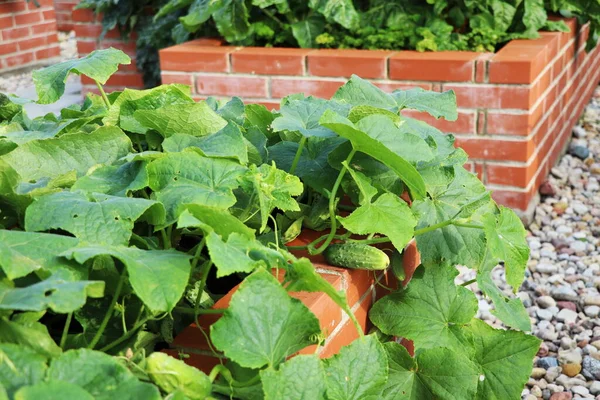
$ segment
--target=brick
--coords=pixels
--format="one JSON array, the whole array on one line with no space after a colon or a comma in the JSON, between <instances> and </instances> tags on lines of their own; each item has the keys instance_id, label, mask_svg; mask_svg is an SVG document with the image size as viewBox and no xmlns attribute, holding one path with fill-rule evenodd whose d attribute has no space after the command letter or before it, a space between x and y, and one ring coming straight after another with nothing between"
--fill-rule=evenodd
<instances>
[{"instance_id":1,"label":"brick","mask_svg":"<svg viewBox=\"0 0 600 400\"><path fill-rule=\"evenodd\" d=\"M521 109L526 110L530 108L536 100L528 87L524 86L515 86L479 85L443 84L443 90L453 90L456 95L458 107L465 108L482 108L505 109Z\"/></svg>"},{"instance_id":2,"label":"brick","mask_svg":"<svg viewBox=\"0 0 600 400\"><path fill-rule=\"evenodd\" d=\"M304 65L306 56L311 50L301 49L273 48L264 48L248 47L235 52L231 54L231 64L232 72L269 75L294 75L292 76L304 75Z\"/></svg>"},{"instance_id":3,"label":"brick","mask_svg":"<svg viewBox=\"0 0 600 400\"><path fill-rule=\"evenodd\" d=\"M428 52L424 53L413 51L400 51L389 57L389 75L390 79L404 80L447 81L460 81L469 82L474 79L475 60L480 54L473 52L455 52L451 51L443 52Z\"/></svg>"},{"instance_id":4,"label":"brick","mask_svg":"<svg viewBox=\"0 0 600 400\"><path fill-rule=\"evenodd\" d=\"M415 110L403 110L402 115L421 120L437 128L446 133L469 134L476 134L477 124L476 111L459 111L457 121L448 121L442 118L436 119L428 114L423 112L419 112Z\"/></svg>"},{"instance_id":5,"label":"brick","mask_svg":"<svg viewBox=\"0 0 600 400\"><path fill-rule=\"evenodd\" d=\"M0 16L0 30L8 28L12 28L14 25L14 21L13 16L9 15L7 16Z\"/></svg>"},{"instance_id":6,"label":"brick","mask_svg":"<svg viewBox=\"0 0 600 400\"><path fill-rule=\"evenodd\" d=\"M511 190L494 190L492 193L492 198L498 203L510 208L521 210L526 210L530 202L534 195L528 192L523 192Z\"/></svg>"},{"instance_id":7,"label":"brick","mask_svg":"<svg viewBox=\"0 0 600 400\"><path fill-rule=\"evenodd\" d=\"M144 86L142 75L139 73L125 73L119 71L111 76L107 82L105 86L125 86L133 88L143 88ZM82 74L81 79L82 84L95 84L95 81L83 75Z\"/></svg>"},{"instance_id":8,"label":"brick","mask_svg":"<svg viewBox=\"0 0 600 400\"><path fill-rule=\"evenodd\" d=\"M499 134L512 135L527 136L531 131L532 127L529 123L529 114L510 114L491 111L488 111L487 118L487 134Z\"/></svg>"},{"instance_id":9,"label":"brick","mask_svg":"<svg viewBox=\"0 0 600 400\"><path fill-rule=\"evenodd\" d=\"M479 111L477 115L477 134L485 134L486 132L486 120L487 116L485 111Z\"/></svg>"},{"instance_id":10,"label":"brick","mask_svg":"<svg viewBox=\"0 0 600 400\"><path fill-rule=\"evenodd\" d=\"M344 80L336 81L305 78L291 79L271 78L271 98L282 98L293 93L303 93L306 95L310 95L323 98L330 98L345 81Z\"/></svg>"},{"instance_id":11,"label":"brick","mask_svg":"<svg viewBox=\"0 0 600 400\"><path fill-rule=\"evenodd\" d=\"M489 60L493 57L493 53L484 53L479 56L476 60L475 65L475 82L482 83L487 82L488 68Z\"/></svg>"},{"instance_id":12,"label":"brick","mask_svg":"<svg viewBox=\"0 0 600 400\"><path fill-rule=\"evenodd\" d=\"M58 57L60 54L60 47L56 45L55 46L38 50L35 52L35 56L37 60L40 60L50 58Z\"/></svg>"},{"instance_id":13,"label":"brick","mask_svg":"<svg viewBox=\"0 0 600 400\"><path fill-rule=\"evenodd\" d=\"M200 75L196 77L196 92L201 95L218 96L235 96L261 98L267 97L267 79L259 77L245 77L233 76L211 75Z\"/></svg>"},{"instance_id":14,"label":"brick","mask_svg":"<svg viewBox=\"0 0 600 400\"><path fill-rule=\"evenodd\" d=\"M16 41L11 43L0 43L0 56L12 53L14 53L18 51L17 45Z\"/></svg>"},{"instance_id":15,"label":"brick","mask_svg":"<svg viewBox=\"0 0 600 400\"><path fill-rule=\"evenodd\" d=\"M92 11L88 9L74 9L72 15L72 20L75 22L96 22L96 16L93 11Z\"/></svg>"},{"instance_id":16,"label":"brick","mask_svg":"<svg viewBox=\"0 0 600 400\"><path fill-rule=\"evenodd\" d=\"M55 34L57 30L56 23L54 22L45 22L43 23L34 25L30 27L32 35L47 34Z\"/></svg>"},{"instance_id":17,"label":"brick","mask_svg":"<svg viewBox=\"0 0 600 400\"><path fill-rule=\"evenodd\" d=\"M486 166L486 183L488 184L512 186L526 188L533 178L538 168L540 160L534 158L534 162L528 165L507 165L487 163Z\"/></svg>"},{"instance_id":18,"label":"brick","mask_svg":"<svg viewBox=\"0 0 600 400\"><path fill-rule=\"evenodd\" d=\"M42 11L42 15L44 20L47 21L55 21L56 19L55 11L52 9L50 10Z\"/></svg>"},{"instance_id":19,"label":"brick","mask_svg":"<svg viewBox=\"0 0 600 400\"><path fill-rule=\"evenodd\" d=\"M541 44L515 44L516 41L512 41L499 51L489 62L489 82L494 83L519 83L528 84L533 82L546 65L547 50L545 46Z\"/></svg>"},{"instance_id":20,"label":"brick","mask_svg":"<svg viewBox=\"0 0 600 400\"><path fill-rule=\"evenodd\" d=\"M432 90L432 83L402 82L372 82L373 84L386 92L390 93L396 90L409 90L418 87L422 88L426 90Z\"/></svg>"},{"instance_id":21,"label":"brick","mask_svg":"<svg viewBox=\"0 0 600 400\"><path fill-rule=\"evenodd\" d=\"M42 15L42 13L38 11L39 12L30 12L23 14L14 15L15 23L17 26L24 25L30 25L34 24L43 20Z\"/></svg>"},{"instance_id":22,"label":"brick","mask_svg":"<svg viewBox=\"0 0 600 400\"><path fill-rule=\"evenodd\" d=\"M486 184L488 183L485 174L484 170L485 172L486 166L482 163L475 162L474 165L473 171L477 176L479 180Z\"/></svg>"},{"instance_id":23,"label":"brick","mask_svg":"<svg viewBox=\"0 0 600 400\"><path fill-rule=\"evenodd\" d=\"M0 2L0 15L3 14L11 14L26 11L27 9L26 2L22 1L14 1L10 2L2 1L4 2Z\"/></svg>"},{"instance_id":24,"label":"brick","mask_svg":"<svg viewBox=\"0 0 600 400\"><path fill-rule=\"evenodd\" d=\"M533 143L529 141L512 141L482 137L480 138L470 138L458 136L457 135L455 145L464 149L470 158L491 160L504 161L514 161L527 162L533 153L534 149Z\"/></svg>"},{"instance_id":25,"label":"brick","mask_svg":"<svg viewBox=\"0 0 600 400\"><path fill-rule=\"evenodd\" d=\"M2 40L7 41L27 38L29 36L30 28L28 27L18 27L20 28L15 28L1 31L2 36Z\"/></svg>"},{"instance_id":26,"label":"brick","mask_svg":"<svg viewBox=\"0 0 600 400\"><path fill-rule=\"evenodd\" d=\"M388 57L394 53L390 51L372 50L339 50L319 49L309 53L307 58L308 74L315 76L340 77L350 77L353 73L363 78L386 78L386 65Z\"/></svg>"},{"instance_id":27,"label":"brick","mask_svg":"<svg viewBox=\"0 0 600 400\"><path fill-rule=\"evenodd\" d=\"M19 55L6 56L5 61L7 68L22 66L26 65L34 61L34 53L32 52L26 52L28 53L17 54Z\"/></svg>"},{"instance_id":28,"label":"brick","mask_svg":"<svg viewBox=\"0 0 600 400\"><path fill-rule=\"evenodd\" d=\"M229 68L229 55L237 49L235 47L227 46L220 47L214 46L198 46L186 45L175 46L160 50L160 66L162 71L178 71L201 72L228 72Z\"/></svg>"},{"instance_id":29,"label":"brick","mask_svg":"<svg viewBox=\"0 0 600 400\"><path fill-rule=\"evenodd\" d=\"M41 47L47 44L47 39L44 37L35 37L37 38L33 38L22 40L18 42L19 50L27 50L38 47Z\"/></svg>"},{"instance_id":30,"label":"brick","mask_svg":"<svg viewBox=\"0 0 600 400\"><path fill-rule=\"evenodd\" d=\"M192 87L194 86L193 82L193 78L191 74L180 74L166 73L162 73L161 76L162 84L172 84L174 83L179 84L183 84Z\"/></svg>"}]
</instances>

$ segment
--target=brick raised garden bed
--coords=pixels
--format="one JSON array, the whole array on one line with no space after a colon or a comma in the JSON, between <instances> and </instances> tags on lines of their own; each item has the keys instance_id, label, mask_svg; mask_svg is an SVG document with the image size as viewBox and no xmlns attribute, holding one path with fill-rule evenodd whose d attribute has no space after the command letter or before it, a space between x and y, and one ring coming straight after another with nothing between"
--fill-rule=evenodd
<instances>
[{"instance_id":1,"label":"brick raised garden bed","mask_svg":"<svg viewBox=\"0 0 600 400\"><path fill-rule=\"evenodd\" d=\"M83 57L95 50L113 47L124 51L132 60L131 64L127 65L121 65L118 71L112 75L104 87L105 91L110 92L123 89L125 87L132 89L143 89L144 85L142 75L137 69L135 60L136 48L134 35L128 40L122 39L117 29L112 30L107 33L103 40L99 40L102 31L101 16L94 14L91 10L85 9L73 10L72 17L72 26L76 34L77 46L79 57ZM95 83L89 78L82 76L83 92L98 92Z\"/></svg>"},{"instance_id":2,"label":"brick raised garden bed","mask_svg":"<svg viewBox=\"0 0 600 400\"><path fill-rule=\"evenodd\" d=\"M457 136L457 145L465 149L473 161L472 168L493 192L497 201L522 212L528 211L536 201L537 190L558 157L570 135L571 130L600 79L600 52L597 47L588 54L584 50L588 26L578 28L574 19L566 20L571 29L570 33L542 32L539 40L514 40L495 54L460 52L421 53L410 51L328 50L231 47L203 39L164 49L160 53L163 83L181 83L191 85L197 98L240 96L246 101L262 103L270 107L277 107L278 101L287 94L300 92L327 98L353 73L368 79L386 90L419 86L438 91L455 90L460 114L456 122L426 118L426 122Z\"/></svg>"},{"instance_id":3,"label":"brick raised garden bed","mask_svg":"<svg viewBox=\"0 0 600 400\"><path fill-rule=\"evenodd\" d=\"M56 18L52 0L39 0L40 8L36 7L33 3L27 3L23 0L0 1L0 72L7 72L19 69L55 63L60 53L59 43L58 45Z\"/></svg>"},{"instance_id":4,"label":"brick raised garden bed","mask_svg":"<svg viewBox=\"0 0 600 400\"><path fill-rule=\"evenodd\" d=\"M72 16L74 7L79 3L79 0L54 0L54 6L56 15L57 27L58 31L65 31L67 32L73 30L74 24Z\"/></svg>"}]
</instances>

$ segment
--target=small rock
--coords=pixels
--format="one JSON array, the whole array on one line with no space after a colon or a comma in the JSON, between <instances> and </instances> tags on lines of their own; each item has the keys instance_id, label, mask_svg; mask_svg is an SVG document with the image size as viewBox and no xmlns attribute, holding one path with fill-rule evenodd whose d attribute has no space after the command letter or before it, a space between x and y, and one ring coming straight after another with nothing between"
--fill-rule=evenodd
<instances>
[{"instance_id":1,"label":"small rock","mask_svg":"<svg viewBox=\"0 0 600 400\"><path fill-rule=\"evenodd\" d=\"M584 312L588 317L593 318L597 317L600 313L600 307L593 305L594 306L589 306L584 308Z\"/></svg>"},{"instance_id":2,"label":"small rock","mask_svg":"<svg viewBox=\"0 0 600 400\"><path fill-rule=\"evenodd\" d=\"M530 376L536 380L541 378L545 376L547 373L546 369L538 367L534 367L532 370L531 374Z\"/></svg>"},{"instance_id":3,"label":"small rock","mask_svg":"<svg viewBox=\"0 0 600 400\"><path fill-rule=\"evenodd\" d=\"M581 371L582 367L580 364L565 364L561 367L563 368L562 372L566 375L570 377L574 377Z\"/></svg>"},{"instance_id":4,"label":"small rock","mask_svg":"<svg viewBox=\"0 0 600 400\"><path fill-rule=\"evenodd\" d=\"M582 374L588 379L593 380L600 380L600 360L594 358L590 356L584 356L582 364L583 370ZM539 361L538 364L539 366Z\"/></svg>"},{"instance_id":5,"label":"small rock","mask_svg":"<svg viewBox=\"0 0 600 400\"><path fill-rule=\"evenodd\" d=\"M567 309L572 311L575 312L577 311L577 307L575 303L568 301L561 301L557 302L558 309Z\"/></svg>"},{"instance_id":6,"label":"small rock","mask_svg":"<svg viewBox=\"0 0 600 400\"><path fill-rule=\"evenodd\" d=\"M553 367L558 367L558 362L557 358L553 357L543 357L539 359L538 358L537 366L541 368L548 370Z\"/></svg>"},{"instance_id":7,"label":"small rock","mask_svg":"<svg viewBox=\"0 0 600 400\"><path fill-rule=\"evenodd\" d=\"M538 309L536 312L537 317L540 319L544 320L548 320L548 321L552 320L553 316L552 312L546 309Z\"/></svg>"},{"instance_id":8,"label":"small rock","mask_svg":"<svg viewBox=\"0 0 600 400\"><path fill-rule=\"evenodd\" d=\"M551 174L557 178L560 179L566 179L568 176L568 172L558 167L553 167L551 170Z\"/></svg>"},{"instance_id":9,"label":"small rock","mask_svg":"<svg viewBox=\"0 0 600 400\"><path fill-rule=\"evenodd\" d=\"M582 360L581 349L575 348L576 349L563 350L559 350L558 355L558 361L562 367L567 364L581 364Z\"/></svg>"},{"instance_id":10,"label":"small rock","mask_svg":"<svg viewBox=\"0 0 600 400\"><path fill-rule=\"evenodd\" d=\"M587 213L588 213L589 210L588 207L581 203L573 203L572 206L574 212L579 215L583 215Z\"/></svg>"},{"instance_id":11,"label":"small rock","mask_svg":"<svg viewBox=\"0 0 600 400\"><path fill-rule=\"evenodd\" d=\"M576 240L570 244L570 248L576 252L585 252L587 249L587 243L584 243L586 242Z\"/></svg>"},{"instance_id":12,"label":"small rock","mask_svg":"<svg viewBox=\"0 0 600 400\"><path fill-rule=\"evenodd\" d=\"M530 394L526 395L523 399L526 400L538 400L538 399L535 395Z\"/></svg>"},{"instance_id":13,"label":"small rock","mask_svg":"<svg viewBox=\"0 0 600 400\"><path fill-rule=\"evenodd\" d=\"M530 390L530 395L535 396L533 397L537 400L540 397L542 397L542 390L539 386L535 385Z\"/></svg>"},{"instance_id":14,"label":"small rock","mask_svg":"<svg viewBox=\"0 0 600 400\"><path fill-rule=\"evenodd\" d=\"M537 305L541 308L547 308L556 306L556 302L552 297L548 296L540 296L536 301Z\"/></svg>"},{"instance_id":15,"label":"small rock","mask_svg":"<svg viewBox=\"0 0 600 400\"><path fill-rule=\"evenodd\" d=\"M574 145L569 148L569 154L570 154L582 160L584 160L589 157L590 153L589 149L587 147L580 145Z\"/></svg>"},{"instance_id":16,"label":"small rock","mask_svg":"<svg viewBox=\"0 0 600 400\"><path fill-rule=\"evenodd\" d=\"M600 394L600 381L597 380L593 382L592 383L589 388L589 390L592 395L596 395Z\"/></svg>"},{"instance_id":17,"label":"small rock","mask_svg":"<svg viewBox=\"0 0 600 400\"><path fill-rule=\"evenodd\" d=\"M553 264L540 262L541 263L537 264L534 268L534 271L537 272L549 274L553 274L557 272L558 272L558 266Z\"/></svg>"},{"instance_id":18,"label":"small rock","mask_svg":"<svg viewBox=\"0 0 600 400\"><path fill-rule=\"evenodd\" d=\"M578 316L576 312L566 308L563 308L557 315L557 320L568 324L573 323L577 320Z\"/></svg>"},{"instance_id":19,"label":"small rock","mask_svg":"<svg viewBox=\"0 0 600 400\"><path fill-rule=\"evenodd\" d=\"M554 382L559 375L560 375L562 371L562 367L559 366L549 367L548 369L545 376L546 381L550 382ZM539 361L538 364L539 366Z\"/></svg>"},{"instance_id":20,"label":"small rock","mask_svg":"<svg viewBox=\"0 0 600 400\"><path fill-rule=\"evenodd\" d=\"M600 296L585 296L583 299L583 301L586 306L600 306Z\"/></svg>"},{"instance_id":21,"label":"small rock","mask_svg":"<svg viewBox=\"0 0 600 400\"><path fill-rule=\"evenodd\" d=\"M573 127L573 135L578 138L585 138L587 135L586 129L579 125L577 125Z\"/></svg>"},{"instance_id":22,"label":"small rock","mask_svg":"<svg viewBox=\"0 0 600 400\"><path fill-rule=\"evenodd\" d=\"M577 301L579 297L577 293L569 286L563 286L556 287L552 289L550 295L556 300L573 301Z\"/></svg>"},{"instance_id":23,"label":"small rock","mask_svg":"<svg viewBox=\"0 0 600 400\"><path fill-rule=\"evenodd\" d=\"M595 340L590 343L590 344L597 349L600 350L600 340Z\"/></svg>"},{"instance_id":24,"label":"small rock","mask_svg":"<svg viewBox=\"0 0 600 400\"><path fill-rule=\"evenodd\" d=\"M571 389L572 392L579 395L584 396L590 395L589 394L589 390L584 386L573 386Z\"/></svg>"},{"instance_id":25,"label":"small rock","mask_svg":"<svg viewBox=\"0 0 600 400\"><path fill-rule=\"evenodd\" d=\"M550 400L571 400L573 396L574 395L570 392L555 392L557 393L553 393L550 397Z\"/></svg>"},{"instance_id":26,"label":"small rock","mask_svg":"<svg viewBox=\"0 0 600 400\"><path fill-rule=\"evenodd\" d=\"M599 163L595 163L591 165L590 165L589 169L592 174L596 174L596 175L600 174L600 165Z\"/></svg>"},{"instance_id":27,"label":"small rock","mask_svg":"<svg viewBox=\"0 0 600 400\"><path fill-rule=\"evenodd\" d=\"M545 180L540 186L539 191L540 195L547 196L555 196L557 192L557 190L555 186L548 180Z\"/></svg>"}]
</instances>

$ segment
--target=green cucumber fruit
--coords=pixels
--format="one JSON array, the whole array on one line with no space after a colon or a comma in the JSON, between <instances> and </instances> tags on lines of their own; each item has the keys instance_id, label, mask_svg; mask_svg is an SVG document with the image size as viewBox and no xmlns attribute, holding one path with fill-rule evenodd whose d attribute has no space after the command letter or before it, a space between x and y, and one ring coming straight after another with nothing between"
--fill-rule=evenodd
<instances>
[{"instance_id":1,"label":"green cucumber fruit","mask_svg":"<svg viewBox=\"0 0 600 400\"><path fill-rule=\"evenodd\" d=\"M357 242L348 242L341 244L332 244L325 250L324 255L326 261L331 265L355 269L378 270L384 270L390 265L390 259L383 251L371 246Z\"/></svg>"}]
</instances>

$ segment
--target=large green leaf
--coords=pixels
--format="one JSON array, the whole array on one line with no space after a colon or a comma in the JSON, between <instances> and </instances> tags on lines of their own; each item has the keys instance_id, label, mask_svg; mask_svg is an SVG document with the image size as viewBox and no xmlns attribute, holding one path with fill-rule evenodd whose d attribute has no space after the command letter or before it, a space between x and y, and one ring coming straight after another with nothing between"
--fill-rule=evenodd
<instances>
[{"instance_id":1,"label":"large green leaf","mask_svg":"<svg viewBox=\"0 0 600 400\"><path fill-rule=\"evenodd\" d=\"M246 368L260 368L266 365L275 368L287 357L309 345L315 343L314 336L320 332L319 321L309 309L298 300L290 297L286 291L270 273L260 268L244 280L232 298L229 307L218 321L211 326L211 338L215 347L223 352L227 358Z\"/></svg>"},{"instance_id":2,"label":"large green leaf","mask_svg":"<svg viewBox=\"0 0 600 400\"><path fill-rule=\"evenodd\" d=\"M46 373L47 367L45 358L33 350L29 348L10 343L0 343L0 387L4 387L9 398L12 398L15 392L22 387L36 384L44 379Z\"/></svg>"},{"instance_id":3,"label":"large green leaf","mask_svg":"<svg viewBox=\"0 0 600 400\"><path fill-rule=\"evenodd\" d=\"M512 286L515 293L523 281L525 271L529 257L530 250L526 240L526 232L521 221L515 212L505 207L500 207L500 213L495 216L492 214L487 214L483 221L486 239L492 256L504 261L506 269L506 281Z\"/></svg>"},{"instance_id":4,"label":"large green leaf","mask_svg":"<svg viewBox=\"0 0 600 400\"><path fill-rule=\"evenodd\" d=\"M272 129L277 132L282 131L297 132L306 137L314 136L323 137L330 137L336 135L331 130L319 124L319 120L326 110L341 111L341 107L334 102L311 97L300 100L290 100L281 107L279 112L280 116L275 119L272 124Z\"/></svg>"},{"instance_id":5,"label":"large green leaf","mask_svg":"<svg viewBox=\"0 0 600 400\"><path fill-rule=\"evenodd\" d=\"M235 204L236 200L232 190L238 186L238 179L247 169L232 161L204 157L194 152L184 152L180 153L170 153L165 156L150 163L147 169L149 177L150 186L155 192L156 199L164 204L167 211L166 225L175 222L181 210L181 206L185 204L199 204L219 208L226 209Z\"/></svg>"},{"instance_id":6,"label":"large green leaf","mask_svg":"<svg viewBox=\"0 0 600 400\"><path fill-rule=\"evenodd\" d=\"M391 95L385 92L370 82L361 78L353 74L349 81L347 82L338 89L332 98L332 100L357 106L365 105L383 109L396 111L398 108L396 101Z\"/></svg>"},{"instance_id":7,"label":"large green leaf","mask_svg":"<svg viewBox=\"0 0 600 400\"><path fill-rule=\"evenodd\" d=\"M366 133L360 130L350 121L332 111L328 110L323 115L319 122L326 126L341 136L351 141L355 149L359 151L367 154L385 164L397 173L410 190L413 198L418 199L424 198L426 194L424 181L414 166L376 139L371 137ZM374 115L369 118L384 118L386 117Z\"/></svg>"},{"instance_id":8,"label":"large green leaf","mask_svg":"<svg viewBox=\"0 0 600 400\"><path fill-rule=\"evenodd\" d=\"M221 239L218 234L214 232L210 232L207 236L206 242L211 259L217 268L217 277L223 277L237 272L244 273L249 273L262 266L266 267L264 260L251 257L249 253L253 250L260 250L263 246L257 241L236 232L229 234L227 240Z\"/></svg>"},{"instance_id":9,"label":"large green leaf","mask_svg":"<svg viewBox=\"0 0 600 400\"><path fill-rule=\"evenodd\" d=\"M417 230L448 221L459 216L469 217L475 212L491 211L493 202L486 193L486 189L476 176L468 172L463 167L454 167L454 180L444 189L439 191L430 199L414 202L412 208L418 219ZM421 234L416 236L417 245L422 257L422 263L427 266L450 265L464 265L471 268L476 268L482 261L486 244L483 229L458 226L450 225Z\"/></svg>"},{"instance_id":10,"label":"large green leaf","mask_svg":"<svg viewBox=\"0 0 600 400\"><path fill-rule=\"evenodd\" d=\"M182 8L191 3L191 5L186 16L180 18L181 22L187 31L194 32L199 29L202 24L207 21L218 8L222 6L222 2L213 0L184 0L187 4L178 8ZM167 13L167 10L163 10L171 3L178 2L174 4L179 4L182 0L173 0L158 11Z\"/></svg>"},{"instance_id":11,"label":"large green leaf","mask_svg":"<svg viewBox=\"0 0 600 400\"><path fill-rule=\"evenodd\" d=\"M71 188L73 190L79 190L91 193L103 193L116 196L127 197L131 192L143 189L149 185L148 177L146 169L147 161L133 161L131 162L126 162L120 165L107 165L90 169L86 175L78 179Z\"/></svg>"},{"instance_id":12,"label":"large green leaf","mask_svg":"<svg viewBox=\"0 0 600 400\"><path fill-rule=\"evenodd\" d=\"M153 385L139 381L128 369L114 358L106 354L96 351L85 349L67 351L60 357L52 362L48 371L48 380L53 381L61 381L74 384L84 389L92 395L94 399L102 399L109 400L118 398L129 399L140 399L157 400L161 399L158 389Z\"/></svg>"},{"instance_id":13,"label":"large green leaf","mask_svg":"<svg viewBox=\"0 0 600 400\"><path fill-rule=\"evenodd\" d=\"M325 375L323 367L317 355L300 355L292 358L280 366L278 371L271 368L263 370L260 372L263 389L265 396L265 400L297 399L325 400Z\"/></svg>"},{"instance_id":14,"label":"large green leaf","mask_svg":"<svg viewBox=\"0 0 600 400\"><path fill-rule=\"evenodd\" d=\"M456 349L461 349L465 341L464 326L469 323L476 313L478 304L475 296L469 289L453 284L458 272L454 267L435 266L437 267L421 267L417 270L408 286L383 298L373 305L369 315L372 322L382 331L387 334L403 337L413 340L416 348L446 347Z\"/></svg>"},{"instance_id":15,"label":"large green leaf","mask_svg":"<svg viewBox=\"0 0 600 400\"><path fill-rule=\"evenodd\" d=\"M396 101L400 110L407 108L426 112L436 118L442 117L450 121L455 121L458 117L455 92L451 90L443 92L428 91L418 87L408 90L395 90L392 94Z\"/></svg>"},{"instance_id":16,"label":"large green leaf","mask_svg":"<svg viewBox=\"0 0 600 400\"><path fill-rule=\"evenodd\" d=\"M102 127L91 133L77 133L66 135L57 138L28 142L1 158L16 171L24 182L29 182L45 178L54 178L74 171L80 176L85 174L90 168L99 164L110 164L128 154L131 149L131 143L129 139L118 127Z\"/></svg>"},{"instance_id":17,"label":"large green leaf","mask_svg":"<svg viewBox=\"0 0 600 400\"><path fill-rule=\"evenodd\" d=\"M385 351L382 345L374 335L360 337L347 346L343 347L338 354L328 359L324 360L327 386L327 399L334 400L379 400L382 390L388 378L388 363Z\"/></svg>"},{"instance_id":18,"label":"large green leaf","mask_svg":"<svg viewBox=\"0 0 600 400\"><path fill-rule=\"evenodd\" d=\"M390 193L385 193L372 203L369 201L359 207L346 217L338 217L345 228L354 233L361 234L367 234L378 233L383 234L389 237L395 247L401 252L406 245L413 237L416 221L408 205L401 199L395 195Z\"/></svg>"},{"instance_id":19,"label":"large green leaf","mask_svg":"<svg viewBox=\"0 0 600 400\"><path fill-rule=\"evenodd\" d=\"M40 275L45 275L67 269L80 279L85 279L86 272L77 273L81 268L75 263L58 256L65 251L78 245L78 240L70 237L50 234L16 231L0 230L0 266L3 273L11 280L25 276L35 271Z\"/></svg>"},{"instance_id":20,"label":"large green leaf","mask_svg":"<svg viewBox=\"0 0 600 400\"><path fill-rule=\"evenodd\" d=\"M224 37L227 42L232 42L244 40L252 32L249 20L248 10L244 0L223 0L219 3L220 7L213 12L213 19L220 34Z\"/></svg>"},{"instance_id":21,"label":"large green leaf","mask_svg":"<svg viewBox=\"0 0 600 400\"><path fill-rule=\"evenodd\" d=\"M188 281L191 267L189 262L190 256L180 252L172 251L144 250L119 246L107 246L92 245L66 251L63 256L75 259L80 264L101 255L109 255L119 260L126 266L129 277L129 281L136 294L152 312L170 312L182 296Z\"/></svg>"},{"instance_id":22,"label":"large green leaf","mask_svg":"<svg viewBox=\"0 0 600 400\"><path fill-rule=\"evenodd\" d=\"M449 349L439 347L420 351L414 360L402 345L394 342L384 343L389 362L389 379L383 390L381 400L426 400L439 398L471 400L475 395L479 378L479 372L475 365L465 356Z\"/></svg>"},{"instance_id":23,"label":"large green leaf","mask_svg":"<svg viewBox=\"0 0 600 400\"><path fill-rule=\"evenodd\" d=\"M478 268L477 279L477 283L479 288L484 294L488 295L493 302L495 309L491 312L508 326L512 328L527 331L531 331L531 324L529 315L523 304L519 298L515 297L511 299L500 290L492 278L492 270L498 265L498 259L493 257L488 248L481 264Z\"/></svg>"},{"instance_id":24,"label":"large green leaf","mask_svg":"<svg viewBox=\"0 0 600 400\"><path fill-rule=\"evenodd\" d=\"M80 75L85 75L95 80L101 84L105 84L111 75L118 70L118 64L130 64L131 60L127 55L120 50L109 48L110 49L97 50L80 59L68 60L43 69L34 71L32 77L39 97L38 103L45 104L49 104L56 101L63 95L67 78L71 72Z\"/></svg>"},{"instance_id":25,"label":"large green leaf","mask_svg":"<svg viewBox=\"0 0 600 400\"><path fill-rule=\"evenodd\" d=\"M543 0L524 0L524 6L523 23L526 27L528 31L537 37L537 32L540 28L544 26L547 18L547 14Z\"/></svg>"},{"instance_id":26,"label":"large green leaf","mask_svg":"<svg viewBox=\"0 0 600 400\"><path fill-rule=\"evenodd\" d=\"M359 15L354 6L352 0L309 0L309 7L314 9L323 14L328 21L337 23L347 29L354 29L358 28L360 19Z\"/></svg>"},{"instance_id":27,"label":"large green leaf","mask_svg":"<svg viewBox=\"0 0 600 400\"><path fill-rule=\"evenodd\" d=\"M215 133L227 125L227 121L221 117L205 102L187 104L169 105L153 110L137 110L133 113L133 117L143 126L146 128L155 130L164 137L167 138L175 134L185 134L193 136L204 136Z\"/></svg>"},{"instance_id":28,"label":"large green leaf","mask_svg":"<svg viewBox=\"0 0 600 400\"><path fill-rule=\"evenodd\" d=\"M203 155L215 158L229 158L237 160L242 164L248 164L248 151L242 134L238 126L233 123L228 123L225 127L216 133L203 137L197 137L185 134L176 134L166 139L162 145L165 152L181 152L187 148L191 148Z\"/></svg>"},{"instance_id":29,"label":"large green leaf","mask_svg":"<svg viewBox=\"0 0 600 400\"><path fill-rule=\"evenodd\" d=\"M255 235L254 230L245 225L243 222L236 218L228 212L222 209L195 204L187 205L185 210L181 214L177 223L178 228L199 227L207 234L213 231L222 238L226 240L231 233L236 233L249 239L254 239Z\"/></svg>"},{"instance_id":30,"label":"large green leaf","mask_svg":"<svg viewBox=\"0 0 600 400\"><path fill-rule=\"evenodd\" d=\"M323 33L325 26L325 21L320 15L312 15L291 25L292 33L300 48L312 48L316 47L316 37Z\"/></svg>"},{"instance_id":31,"label":"large green leaf","mask_svg":"<svg viewBox=\"0 0 600 400\"><path fill-rule=\"evenodd\" d=\"M38 322L26 322L20 323L8 320L0 317L0 343L12 343L18 345L22 348L29 348L33 350L37 353L47 358L51 358L58 357L62 352L61 348L57 345L50 335L46 326ZM0 362L0 371L2 364Z\"/></svg>"},{"instance_id":32,"label":"large green leaf","mask_svg":"<svg viewBox=\"0 0 600 400\"><path fill-rule=\"evenodd\" d=\"M140 219L155 225L161 224L165 218L165 211L162 205L155 201L137 198L111 196L98 193L87 195L82 192L59 192L43 196L28 207L25 216L25 229L29 231L44 231L54 229L61 229L72 234L83 242L113 245L128 245L135 221Z\"/></svg>"},{"instance_id":33,"label":"large green leaf","mask_svg":"<svg viewBox=\"0 0 600 400\"><path fill-rule=\"evenodd\" d=\"M529 377L532 369L532 360L539 348L541 340L533 336L518 332L494 329L481 320L473 320L470 327L475 354L473 360L480 369L484 379L479 379L476 399L482 400L496 400L516 398L520 396L522 389Z\"/></svg>"},{"instance_id":34,"label":"large green leaf","mask_svg":"<svg viewBox=\"0 0 600 400\"><path fill-rule=\"evenodd\" d=\"M39 382L31 386L23 387L15 394L15 400L36 400L42 398L46 400L60 400L68 398L70 399L87 400L94 400L94 397L88 392L82 388L72 383L60 381L52 381L50 382Z\"/></svg>"},{"instance_id":35,"label":"large green leaf","mask_svg":"<svg viewBox=\"0 0 600 400\"><path fill-rule=\"evenodd\" d=\"M11 287L0 282L0 309L7 310L32 311L43 311L49 308L58 313L67 313L72 312L82 307L85 302L87 297L94 297L96 298L104 296L104 282L100 281L87 281L79 280L73 281L69 273L57 273L42 281L25 287Z\"/></svg>"},{"instance_id":36,"label":"large green leaf","mask_svg":"<svg viewBox=\"0 0 600 400\"><path fill-rule=\"evenodd\" d=\"M264 164L258 167L251 165L247 173L242 177L241 184L242 188L248 193L258 198L261 222L261 232L265 229L269 216L274 209L277 208L283 211L300 211L298 203L293 197L302 194L304 188L302 183L298 177L287 173L285 171L278 169L273 165Z\"/></svg>"}]
</instances>

